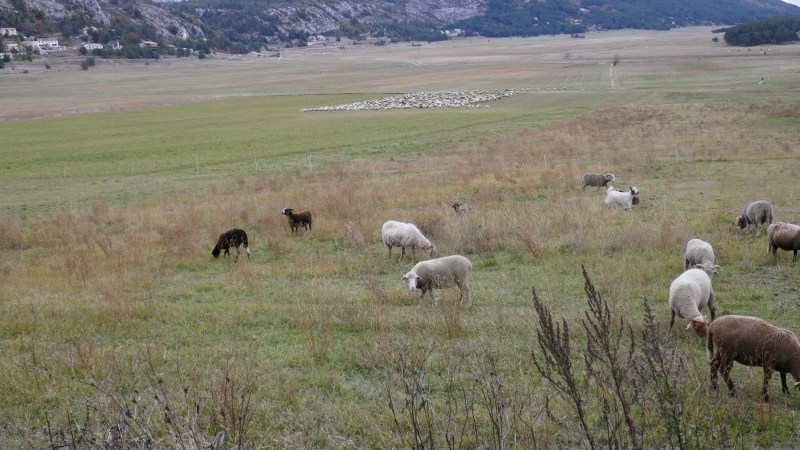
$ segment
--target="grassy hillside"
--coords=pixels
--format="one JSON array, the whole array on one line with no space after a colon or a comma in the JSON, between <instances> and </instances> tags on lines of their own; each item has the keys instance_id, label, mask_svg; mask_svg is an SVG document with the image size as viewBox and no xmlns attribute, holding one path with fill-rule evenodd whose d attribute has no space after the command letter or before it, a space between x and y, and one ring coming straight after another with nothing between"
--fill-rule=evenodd
<instances>
[{"instance_id":1,"label":"grassy hillside","mask_svg":"<svg viewBox=\"0 0 800 450\"><path fill-rule=\"evenodd\" d=\"M489 60L481 70L496 86L542 88L473 110L425 110L359 113L300 113L302 107L342 103L396 91L405 74L385 78L376 54L359 55L379 67L361 83L376 88L359 94L274 96L255 86L252 97L105 112L2 122L0 130L18 150L3 149L3 212L0 228L0 442L1 446L274 447L483 447L518 446L528 448L595 445L785 447L797 442L800 395L783 396L773 375L770 406L759 402L762 369L735 366L732 375L741 393L736 397L710 391L704 343L683 331L685 320L668 332L667 289L681 270L685 241L696 236L713 243L722 271L714 280L718 314L751 314L798 332L797 272L789 254L767 255L765 239L729 226L747 202L765 197L775 204L777 220L799 222L800 212L792 185L800 171L796 56L763 54L704 54L711 41L682 48L621 33L592 44L623 55L615 73L598 53L534 39L521 52L542 49L525 64ZM417 296L404 289L400 278L414 263L389 261L378 231L386 219L415 222L436 245L439 255L461 253L473 261L471 307L456 306L457 291L440 291L440 306L417 306ZM578 403L536 369L545 354L536 334L543 325L532 305L532 287L557 324L567 324ZM588 307L580 266L584 266L613 319L600 328L613 337L622 318L622 371L586 354ZM582 173L610 171L641 190L642 204L627 212L606 207L603 193L578 189ZM219 233L237 225L251 236L252 261L213 260L208 253ZM463 78L442 76L462 64L450 61L414 83L464 88L479 69L464 70ZM280 211L284 206L313 211L314 230L293 238ZM566 91L531 82L549 73L546 54L556 54ZM473 52L474 61L505 55L523 40L495 41ZM456 199L470 203L475 212L459 217L449 207ZM758 86L753 77L769 68L768 82ZM305 71L326 74L307 57ZM609 382L612 373L623 374L618 389ZM645 297L656 323L646 321ZM12 104L36 102L36 98L16 98ZM621 420L627 410L635 432ZM420 53L420 61L444 56Z\"/></svg>"}]
</instances>

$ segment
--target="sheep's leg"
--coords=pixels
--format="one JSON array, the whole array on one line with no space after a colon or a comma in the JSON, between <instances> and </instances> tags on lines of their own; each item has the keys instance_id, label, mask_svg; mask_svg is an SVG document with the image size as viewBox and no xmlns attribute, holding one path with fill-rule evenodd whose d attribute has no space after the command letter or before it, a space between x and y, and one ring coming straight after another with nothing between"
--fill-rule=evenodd
<instances>
[{"instance_id":1,"label":"sheep's leg","mask_svg":"<svg viewBox=\"0 0 800 450\"><path fill-rule=\"evenodd\" d=\"M715 319L716 309L714 305L714 295L713 291L712 291L709 298L708 305L710 312L712 321Z\"/></svg>"},{"instance_id":2,"label":"sheep's leg","mask_svg":"<svg viewBox=\"0 0 800 450\"><path fill-rule=\"evenodd\" d=\"M730 376L730 372L732 368L734 362L733 357L728 356L721 358L720 365L721 369L720 369L723 379L726 383L732 395L736 395L735 386Z\"/></svg>"},{"instance_id":3,"label":"sheep's leg","mask_svg":"<svg viewBox=\"0 0 800 450\"><path fill-rule=\"evenodd\" d=\"M796 249L794 250L793 251L793 263L796 262L797 258L797 256L798 250Z\"/></svg>"},{"instance_id":4,"label":"sheep's leg","mask_svg":"<svg viewBox=\"0 0 800 450\"><path fill-rule=\"evenodd\" d=\"M425 290L420 290L420 295L418 307L420 307L423 305L423 301L425 293Z\"/></svg>"},{"instance_id":5,"label":"sheep's leg","mask_svg":"<svg viewBox=\"0 0 800 450\"><path fill-rule=\"evenodd\" d=\"M757 230L756 237L760 237L762 224L760 220L761 219L757 219L755 224Z\"/></svg>"},{"instance_id":6,"label":"sheep's leg","mask_svg":"<svg viewBox=\"0 0 800 450\"><path fill-rule=\"evenodd\" d=\"M710 377L711 389L715 391L718 389L717 377L720 366L720 354L718 351L714 356L711 361L710 368Z\"/></svg>"},{"instance_id":7,"label":"sheep's leg","mask_svg":"<svg viewBox=\"0 0 800 450\"><path fill-rule=\"evenodd\" d=\"M764 402L769 402L770 397L769 394L769 382L770 382L773 370L769 365L769 360L768 362L765 357L764 366L764 379L762 389L762 398Z\"/></svg>"},{"instance_id":8,"label":"sheep's leg","mask_svg":"<svg viewBox=\"0 0 800 450\"><path fill-rule=\"evenodd\" d=\"M388 244L387 244L389 255L389 260L391 260L392 246Z\"/></svg>"},{"instance_id":9,"label":"sheep's leg","mask_svg":"<svg viewBox=\"0 0 800 450\"><path fill-rule=\"evenodd\" d=\"M786 379L787 372L780 372L782 388L782 392L786 394L789 394L790 392L787 384Z\"/></svg>"},{"instance_id":10,"label":"sheep's leg","mask_svg":"<svg viewBox=\"0 0 800 450\"><path fill-rule=\"evenodd\" d=\"M466 305L467 307L471 306L471 291L468 285L466 285L465 284L464 289L466 292L466 299L467 297Z\"/></svg>"},{"instance_id":11,"label":"sheep's leg","mask_svg":"<svg viewBox=\"0 0 800 450\"><path fill-rule=\"evenodd\" d=\"M675 311L673 310L671 310L671 317L670 321L669 330L671 331L672 328L674 324L675 315Z\"/></svg>"},{"instance_id":12,"label":"sheep's leg","mask_svg":"<svg viewBox=\"0 0 800 450\"><path fill-rule=\"evenodd\" d=\"M411 246L412 260L415 264L416 263L415 252L415 246Z\"/></svg>"}]
</instances>

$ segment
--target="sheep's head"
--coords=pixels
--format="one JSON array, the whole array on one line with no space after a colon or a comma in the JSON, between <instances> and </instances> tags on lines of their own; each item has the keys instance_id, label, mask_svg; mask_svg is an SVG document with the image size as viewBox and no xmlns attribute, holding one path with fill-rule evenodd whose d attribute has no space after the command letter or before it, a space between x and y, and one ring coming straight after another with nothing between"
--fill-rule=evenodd
<instances>
[{"instance_id":1,"label":"sheep's head","mask_svg":"<svg viewBox=\"0 0 800 450\"><path fill-rule=\"evenodd\" d=\"M284 208L281 213L283 215L287 216L293 213L293 209L289 208Z\"/></svg>"},{"instance_id":2,"label":"sheep's head","mask_svg":"<svg viewBox=\"0 0 800 450\"><path fill-rule=\"evenodd\" d=\"M616 178L614 174L612 173L608 173L605 175L605 179L610 182L611 181L616 181Z\"/></svg>"},{"instance_id":3,"label":"sheep's head","mask_svg":"<svg viewBox=\"0 0 800 450\"><path fill-rule=\"evenodd\" d=\"M218 258L221 252L221 249L219 245L217 245L212 249L211 254L215 257L213 258Z\"/></svg>"},{"instance_id":4,"label":"sheep's head","mask_svg":"<svg viewBox=\"0 0 800 450\"><path fill-rule=\"evenodd\" d=\"M744 229L748 227L749 222L746 216L742 215L743 216L737 216L734 225L738 226L740 229Z\"/></svg>"},{"instance_id":5,"label":"sheep's head","mask_svg":"<svg viewBox=\"0 0 800 450\"><path fill-rule=\"evenodd\" d=\"M419 277L415 272L409 271L404 275L402 279L410 291L415 291L417 287L417 280Z\"/></svg>"},{"instance_id":6,"label":"sheep's head","mask_svg":"<svg viewBox=\"0 0 800 450\"><path fill-rule=\"evenodd\" d=\"M640 201L638 196L634 195L632 199L632 204L635 205L639 205Z\"/></svg>"},{"instance_id":7,"label":"sheep's head","mask_svg":"<svg viewBox=\"0 0 800 450\"><path fill-rule=\"evenodd\" d=\"M631 194L635 196L639 194L639 192L638 188L634 186L630 186L630 190Z\"/></svg>"},{"instance_id":8,"label":"sheep's head","mask_svg":"<svg viewBox=\"0 0 800 450\"><path fill-rule=\"evenodd\" d=\"M694 318L687 325L686 330L692 330L699 336L704 338L707 336L709 324L707 318L701 315Z\"/></svg>"},{"instance_id":9,"label":"sheep's head","mask_svg":"<svg viewBox=\"0 0 800 450\"><path fill-rule=\"evenodd\" d=\"M718 274L718 270L716 269L720 269L720 266L715 264L707 263L703 263L699 264L696 264L695 267L704 271L710 277L714 276L714 275Z\"/></svg>"}]
</instances>

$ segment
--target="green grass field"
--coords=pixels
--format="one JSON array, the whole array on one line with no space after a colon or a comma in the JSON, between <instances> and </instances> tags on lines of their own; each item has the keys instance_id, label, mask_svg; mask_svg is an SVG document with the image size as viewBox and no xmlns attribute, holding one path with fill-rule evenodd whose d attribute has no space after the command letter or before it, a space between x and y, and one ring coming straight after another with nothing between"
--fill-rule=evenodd
<instances>
[{"instance_id":1,"label":"green grass field","mask_svg":"<svg viewBox=\"0 0 800 450\"><path fill-rule=\"evenodd\" d=\"M280 58L211 58L207 61L164 60L151 64L101 61L87 72L75 68L77 59L50 57L50 71L38 61L0 72L1 121L0 186L0 447L311 448L417 448L686 447L787 448L800 438L800 393L781 394L778 374L772 376L770 405L759 401L763 370L733 366L739 396L710 391L704 341L683 331L684 319L668 332L668 284L682 272L685 241L698 236L712 243L722 272L713 280L718 314L752 314L799 333L798 273L789 253L767 254L767 239L729 226L749 201L766 198L775 204L777 221L800 222L796 181L800 171L800 46L738 49L713 44L709 27L661 32L590 33L585 40L556 37L456 41L430 45L289 50ZM415 222L437 246L437 256L459 253L471 259L472 306L457 306L457 290L442 290L437 308L405 289L400 278L414 263L388 259L379 228L388 219ZM489 104L490 108L304 113L302 108L340 104L415 90L531 89ZM569 328L571 370L548 380L536 366L546 354L538 338L544 325L532 304L532 288L558 324ZM627 212L604 206L605 193L578 189L582 173L608 171L641 190L641 204ZM252 260L213 259L209 253L219 233L235 226L246 229L251 239ZM313 230L293 237L280 211L286 206L313 212ZM590 312L581 265L609 308L609 321ZM588 336L589 320L601 321L604 336L621 336L621 346ZM475 212L458 217L450 206L456 199L470 204ZM588 352L589 345L620 355L619 361ZM656 322L646 320L645 297Z\"/></svg>"}]
</instances>

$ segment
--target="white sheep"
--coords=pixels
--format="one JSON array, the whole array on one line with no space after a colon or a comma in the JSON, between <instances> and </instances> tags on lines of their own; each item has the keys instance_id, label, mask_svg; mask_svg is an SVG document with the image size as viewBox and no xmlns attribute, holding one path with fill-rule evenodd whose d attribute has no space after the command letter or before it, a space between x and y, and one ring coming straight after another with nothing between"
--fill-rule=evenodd
<instances>
[{"instance_id":1,"label":"white sheep","mask_svg":"<svg viewBox=\"0 0 800 450\"><path fill-rule=\"evenodd\" d=\"M715 262L715 256L712 246L707 242L696 238L688 241L686 247L684 262L684 270L687 270L690 266L699 265L701 264L714 266Z\"/></svg>"},{"instance_id":2,"label":"white sheep","mask_svg":"<svg viewBox=\"0 0 800 450\"><path fill-rule=\"evenodd\" d=\"M786 374L790 372L795 380L795 387L800 386L800 342L790 330L778 328L757 317L730 315L726 315L712 322L708 329L707 340L707 357L711 364L711 390L717 390L717 371L719 370L731 393L735 394L735 387L729 375L734 361L746 366L763 367L764 377L761 395L764 401L769 402L769 384L773 371L777 371L781 374L782 391L788 395L789 391L786 381ZM717 349L715 354L714 349L715 344Z\"/></svg>"},{"instance_id":3,"label":"white sheep","mask_svg":"<svg viewBox=\"0 0 800 450\"><path fill-rule=\"evenodd\" d=\"M789 251L793 251L793 257L792 261L795 262L797 258L797 254L800 249L800 226L793 224L781 222L776 222L769 225L767 230L768 246L768 251L772 253L776 258L778 249Z\"/></svg>"},{"instance_id":4,"label":"white sheep","mask_svg":"<svg viewBox=\"0 0 800 450\"><path fill-rule=\"evenodd\" d=\"M754 224L756 227L756 236L759 237L761 233L761 226L764 224L772 224L773 216L773 207L770 202L764 200L760 200L749 203L746 207L742 215L738 216L735 221L734 224L739 226L740 229L745 229Z\"/></svg>"},{"instance_id":5,"label":"white sheep","mask_svg":"<svg viewBox=\"0 0 800 450\"><path fill-rule=\"evenodd\" d=\"M420 290L419 306L421 306L426 292L430 291L433 305L437 304L438 300L433 293L433 289L442 289L456 286L460 288L459 302L463 303L464 294L466 294L466 305L471 306L471 291L467 282L468 274L472 267L471 263L466 257L459 255L453 255L419 262L402 277L410 291Z\"/></svg>"},{"instance_id":6,"label":"white sheep","mask_svg":"<svg viewBox=\"0 0 800 450\"><path fill-rule=\"evenodd\" d=\"M604 175L595 173L587 173L583 175L581 183L581 190L584 192L587 186L595 186L597 191L599 191L600 187L605 187L610 182L616 181L616 176L612 173L608 173Z\"/></svg>"},{"instance_id":7,"label":"white sheep","mask_svg":"<svg viewBox=\"0 0 800 450\"><path fill-rule=\"evenodd\" d=\"M638 196L639 192L638 188L631 186L629 191L615 190L613 186L609 185L606 198L605 203L612 206L618 205L623 207L626 211L634 205L640 204Z\"/></svg>"},{"instance_id":8,"label":"white sheep","mask_svg":"<svg viewBox=\"0 0 800 450\"><path fill-rule=\"evenodd\" d=\"M391 259L392 247L401 247L402 251L400 259L404 257L406 247L410 248L412 253L412 258L415 262L415 249L419 249L427 252L429 257L432 256L435 247L422 233L414 224L390 220L384 223L382 227L382 239L389 251L389 259Z\"/></svg>"},{"instance_id":9,"label":"white sheep","mask_svg":"<svg viewBox=\"0 0 800 450\"><path fill-rule=\"evenodd\" d=\"M671 283L669 291L669 305L671 312L671 316L669 329L672 329L676 313L680 317L689 321L686 329L692 329L701 337L706 337L708 326L708 320L699 312L706 306L710 309L712 322L715 316L714 295L710 277L707 271L712 271L719 266L707 265L698 265L700 266L685 271Z\"/></svg>"}]
</instances>

